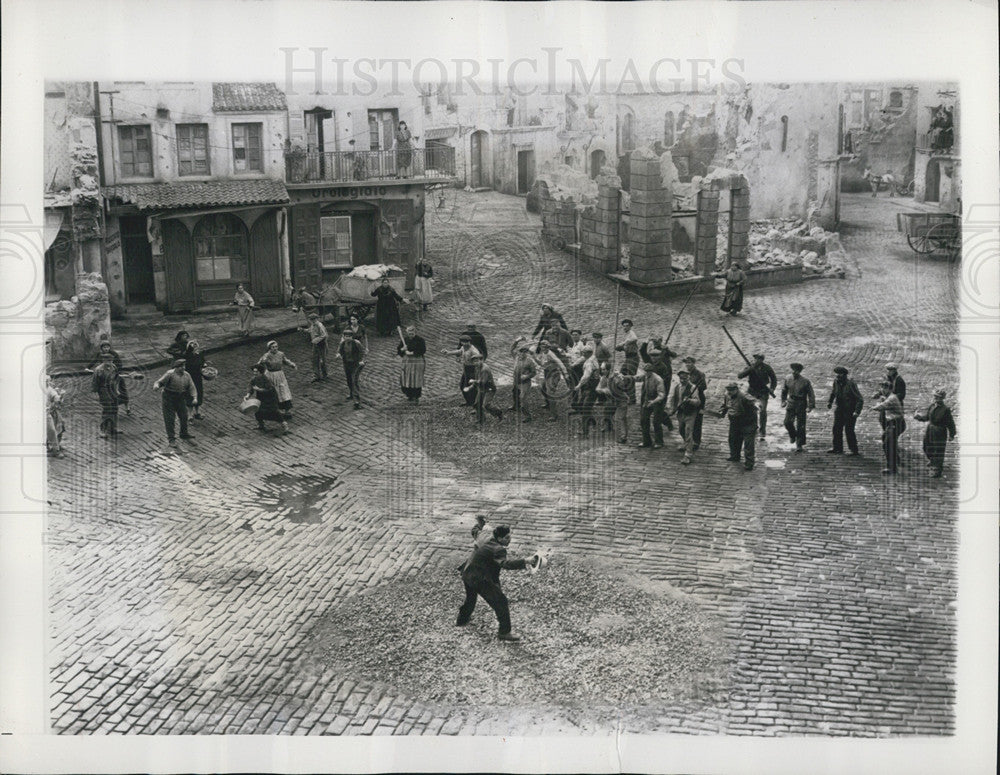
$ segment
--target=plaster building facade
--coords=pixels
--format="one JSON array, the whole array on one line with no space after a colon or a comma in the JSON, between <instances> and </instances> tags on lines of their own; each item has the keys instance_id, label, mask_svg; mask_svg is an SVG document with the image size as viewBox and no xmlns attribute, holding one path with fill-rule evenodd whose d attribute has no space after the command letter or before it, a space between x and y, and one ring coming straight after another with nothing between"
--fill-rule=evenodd
<instances>
[{"instance_id":1,"label":"plaster building facade","mask_svg":"<svg viewBox=\"0 0 1000 775\"><path fill-rule=\"evenodd\" d=\"M868 190L870 184L863 177L865 169L869 169L876 175L892 174L898 184L903 185L914 179L915 148L919 107L917 84L886 83L849 84L844 86L841 95L841 128L843 153L851 158L843 167L842 190L855 192Z\"/></svg>"},{"instance_id":2,"label":"plaster building facade","mask_svg":"<svg viewBox=\"0 0 1000 775\"><path fill-rule=\"evenodd\" d=\"M916 123L916 142L914 176L914 199L919 202L935 205L946 212L961 212L960 108L958 86L953 83L922 84L919 90Z\"/></svg>"},{"instance_id":3,"label":"plaster building facade","mask_svg":"<svg viewBox=\"0 0 1000 775\"><path fill-rule=\"evenodd\" d=\"M260 306L285 303L289 270L286 229L288 195L283 183L285 142L288 135L285 95L272 83L114 82L100 88L102 180L108 215L105 250L109 267L120 267L120 280L113 276L110 292L124 307L153 304L164 311L177 312L216 307L232 300L237 284L243 284Z\"/></svg>"},{"instance_id":4,"label":"plaster building facade","mask_svg":"<svg viewBox=\"0 0 1000 775\"><path fill-rule=\"evenodd\" d=\"M318 291L331 286L341 274L359 265L380 263L399 265L407 274L407 288L413 285L416 264L424 255L424 212L426 187L454 183L454 150L450 146L425 141L424 111L420 97L415 91L408 95L343 96L308 93L288 94L289 141L285 153L286 183L289 195L291 280L295 287ZM403 121L411 135L408 148L398 131Z\"/></svg>"}]
</instances>

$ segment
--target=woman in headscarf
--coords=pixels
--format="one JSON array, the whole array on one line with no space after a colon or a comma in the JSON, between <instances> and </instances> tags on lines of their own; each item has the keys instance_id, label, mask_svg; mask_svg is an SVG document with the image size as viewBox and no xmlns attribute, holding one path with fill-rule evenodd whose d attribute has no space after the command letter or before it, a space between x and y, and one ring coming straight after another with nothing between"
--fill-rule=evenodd
<instances>
[{"instance_id":1,"label":"woman in headscarf","mask_svg":"<svg viewBox=\"0 0 1000 775\"><path fill-rule=\"evenodd\" d=\"M284 412L287 417L291 417L292 396L288 382L283 369L286 364L296 371L297 365L289 360L278 348L278 343L273 340L267 343L268 350L261 358L258 363L266 368L265 375L277 392L279 408Z\"/></svg>"},{"instance_id":2,"label":"woman in headscarf","mask_svg":"<svg viewBox=\"0 0 1000 775\"><path fill-rule=\"evenodd\" d=\"M556 321L560 324L562 328L567 328L566 324L562 316L549 304L541 304L541 315L538 324L532 334L533 339L537 337L541 333L543 336Z\"/></svg>"},{"instance_id":3,"label":"woman in headscarf","mask_svg":"<svg viewBox=\"0 0 1000 775\"><path fill-rule=\"evenodd\" d=\"M395 131L396 155L399 176L405 178L409 177L409 170L412 160L412 135L407 126L406 122L400 120Z\"/></svg>"},{"instance_id":4,"label":"woman in headscarf","mask_svg":"<svg viewBox=\"0 0 1000 775\"><path fill-rule=\"evenodd\" d=\"M424 380L426 344L425 340L416 333L414 326L407 326L403 340L397 347L397 352L402 358L402 369L400 379L401 389L411 403L417 404L421 395Z\"/></svg>"},{"instance_id":5,"label":"woman in headscarf","mask_svg":"<svg viewBox=\"0 0 1000 775\"><path fill-rule=\"evenodd\" d=\"M113 363L113 359L109 352L101 355L101 363L94 369L91 386L92 392L97 392L102 411L100 426L100 438L106 438L110 435L116 435L120 432L117 429L118 405L118 383L119 377L118 372Z\"/></svg>"},{"instance_id":6,"label":"woman in headscarf","mask_svg":"<svg viewBox=\"0 0 1000 775\"><path fill-rule=\"evenodd\" d=\"M280 423L283 431L288 432L287 415L280 410L278 395L273 383L266 375L266 366L262 363L258 363L253 368L254 374L248 389L247 398L256 397L261 403L260 407L255 414L259 430L267 430L264 424L265 420L275 421Z\"/></svg>"},{"instance_id":7,"label":"woman in headscarf","mask_svg":"<svg viewBox=\"0 0 1000 775\"><path fill-rule=\"evenodd\" d=\"M203 386L204 382L202 371L206 363L204 356L197 341L189 340L184 356L185 364L185 369L191 377L196 389L196 400L188 404L194 408L193 418L201 420L200 408L203 403Z\"/></svg>"},{"instance_id":8,"label":"woman in headscarf","mask_svg":"<svg viewBox=\"0 0 1000 775\"><path fill-rule=\"evenodd\" d=\"M253 323L254 316L253 311L255 307L253 297L247 292L242 284L238 284L234 299L231 303L237 306L237 311L239 323L239 334L242 336L249 336Z\"/></svg>"},{"instance_id":9,"label":"woman in headscarf","mask_svg":"<svg viewBox=\"0 0 1000 775\"><path fill-rule=\"evenodd\" d=\"M383 277L379 286L371 292L371 296L376 298L376 329L381 336L391 335L400 324L399 305L404 300L391 286L387 277Z\"/></svg>"},{"instance_id":10,"label":"woman in headscarf","mask_svg":"<svg viewBox=\"0 0 1000 775\"><path fill-rule=\"evenodd\" d=\"M737 315L743 307L744 286L746 281L746 275L738 261L734 260L725 275L726 285L724 299L720 309L733 316Z\"/></svg>"},{"instance_id":11,"label":"woman in headscarf","mask_svg":"<svg viewBox=\"0 0 1000 775\"><path fill-rule=\"evenodd\" d=\"M190 338L189 333L183 330L178 332L173 343L167 348L167 352L174 360L184 358L187 350L187 344Z\"/></svg>"}]
</instances>

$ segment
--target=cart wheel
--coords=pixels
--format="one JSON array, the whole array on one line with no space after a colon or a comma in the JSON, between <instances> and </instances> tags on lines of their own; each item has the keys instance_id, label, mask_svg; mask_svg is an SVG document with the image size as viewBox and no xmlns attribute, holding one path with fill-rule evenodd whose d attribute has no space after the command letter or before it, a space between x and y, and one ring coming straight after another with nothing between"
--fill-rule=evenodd
<instances>
[{"instance_id":1,"label":"cart wheel","mask_svg":"<svg viewBox=\"0 0 1000 775\"><path fill-rule=\"evenodd\" d=\"M928 232L926 231L921 234L911 235L908 234L906 238L911 249L920 254L928 254L933 252L935 248L933 244L927 238Z\"/></svg>"},{"instance_id":2,"label":"cart wheel","mask_svg":"<svg viewBox=\"0 0 1000 775\"><path fill-rule=\"evenodd\" d=\"M927 233L926 239L933 246L931 250L937 250L946 254L949 260L954 260L961 252L961 239L959 226L951 223L940 223L931 228Z\"/></svg>"}]
</instances>

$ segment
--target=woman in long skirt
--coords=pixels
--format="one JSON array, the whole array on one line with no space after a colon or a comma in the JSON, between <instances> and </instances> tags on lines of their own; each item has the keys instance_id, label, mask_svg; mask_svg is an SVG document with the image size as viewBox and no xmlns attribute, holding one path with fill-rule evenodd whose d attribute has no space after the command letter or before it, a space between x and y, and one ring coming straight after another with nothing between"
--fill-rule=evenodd
<instances>
[{"instance_id":1,"label":"woman in long skirt","mask_svg":"<svg viewBox=\"0 0 1000 775\"><path fill-rule=\"evenodd\" d=\"M726 282L726 288L721 310L735 316L741 311L743 305L744 285L747 278L738 261L733 261L725 276Z\"/></svg>"},{"instance_id":2,"label":"woman in long skirt","mask_svg":"<svg viewBox=\"0 0 1000 775\"><path fill-rule=\"evenodd\" d=\"M432 288L433 282L433 271L431 265L422 259L421 261L416 264L415 288L414 292L417 302L421 304L423 311L427 311L428 307L433 301L433 292Z\"/></svg>"},{"instance_id":3,"label":"woman in long skirt","mask_svg":"<svg viewBox=\"0 0 1000 775\"><path fill-rule=\"evenodd\" d=\"M239 334L242 336L249 336L253 323L254 315L253 311L255 307L253 297L245 290L243 285L239 284L232 304L236 305L239 323Z\"/></svg>"},{"instance_id":4,"label":"woman in long skirt","mask_svg":"<svg viewBox=\"0 0 1000 775\"><path fill-rule=\"evenodd\" d=\"M48 455L59 459L65 456L61 443L65 427L61 412L62 400L62 393L53 386L50 379L46 378L45 394L46 398L46 442Z\"/></svg>"},{"instance_id":5,"label":"woman in long skirt","mask_svg":"<svg viewBox=\"0 0 1000 775\"><path fill-rule=\"evenodd\" d=\"M197 341L189 340L184 357L185 363L185 369L191 377L196 389L196 400L189 402L189 406L193 407L194 411L193 418L201 420L200 408L203 403L204 388L204 382L202 370L206 364L205 358Z\"/></svg>"},{"instance_id":6,"label":"woman in long skirt","mask_svg":"<svg viewBox=\"0 0 1000 775\"><path fill-rule=\"evenodd\" d=\"M277 391L271 381L266 375L267 367L262 363L258 363L254 368L254 374L248 389L247 398L254 397L260 400L261 404L255 415L259 430L265 430L264 420L268 420L280 423L283 431L288 432L287 415L280 410Z\"/></svg>"},{"instance_id":7,"label":"woman in long skirt","mask_svg":"<svg viewBox=\"0 0 1000 775\"><path fill-rule=\"evenodd\" d=\"M372 291L371 296L376 297L376 328L381 337L393 333L400 323L399 306L403 299L390 285L387 277L383 277L379 286Z\"/></svg>"},{"instance_id":8,"label":"woman in long skirt","mask_svg":"<svg viewBox=\"0 0 1000 775\"><path fill-rule=\"evenodd\" d=\"M267 343L268 349L258 362L266 367L265 375L274 387L277 393L279 407L287 416L291 417L292 395L283 368L286 365L297 371L297 365L289 360L278 348L277 342L272 340Z\"/></svg>"},{"instance_id":9,"label":"woman in long skirt","mask_svg":"<svg viewBox=\"0 0 1000 775\"><path fill-rule=\"evenodd\" d=\"M399 122L395 132L397 171L400 177L406 178L410 176L410 166L412 162L412 135L407 126L406 122Z\"/></svg>"},{"instance_id":10,"label":"woman in long skirt","mask_svg":"<svg viewBox=\"0 0 1000 775\"><path fill-rule=\"evenodd\" d=\"M425 370L426 341L417 335L414 326L408 326L405 331L404 341L398 345L397 352L403 359L400 380L401 389L411 403L417 404L421 395Z\"/></svg>"}]
</instances>

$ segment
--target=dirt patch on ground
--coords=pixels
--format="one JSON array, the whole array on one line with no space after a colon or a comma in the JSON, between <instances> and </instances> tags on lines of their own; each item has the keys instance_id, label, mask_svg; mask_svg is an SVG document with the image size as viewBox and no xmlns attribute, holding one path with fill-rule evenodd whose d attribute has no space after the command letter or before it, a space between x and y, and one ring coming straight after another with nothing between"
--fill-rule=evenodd
<instances>
[{"instance_id":1,"label":"dirt patch on ground","mask_svg":"<svg viewBox=\"0 0 1000 775\"><path fill-rule=\"evenodd\" d=\"M669 703L716 700L726 681L728 662L720 621L687 598L649 592L608 569L590 564L566 562L557 558L539 573L505 571L503 584L510 601L515 631L524 637L517 645L496 641L497 622L491 609L480 599L471 623L462 629L454 624L464 593L457 571L387 584L350 599L325 616L311 634L307 649L312 662L389 686L423 703L479 707L534 707L541 711L555 707L649 707Z\"/></svg>"}]
</instances>

